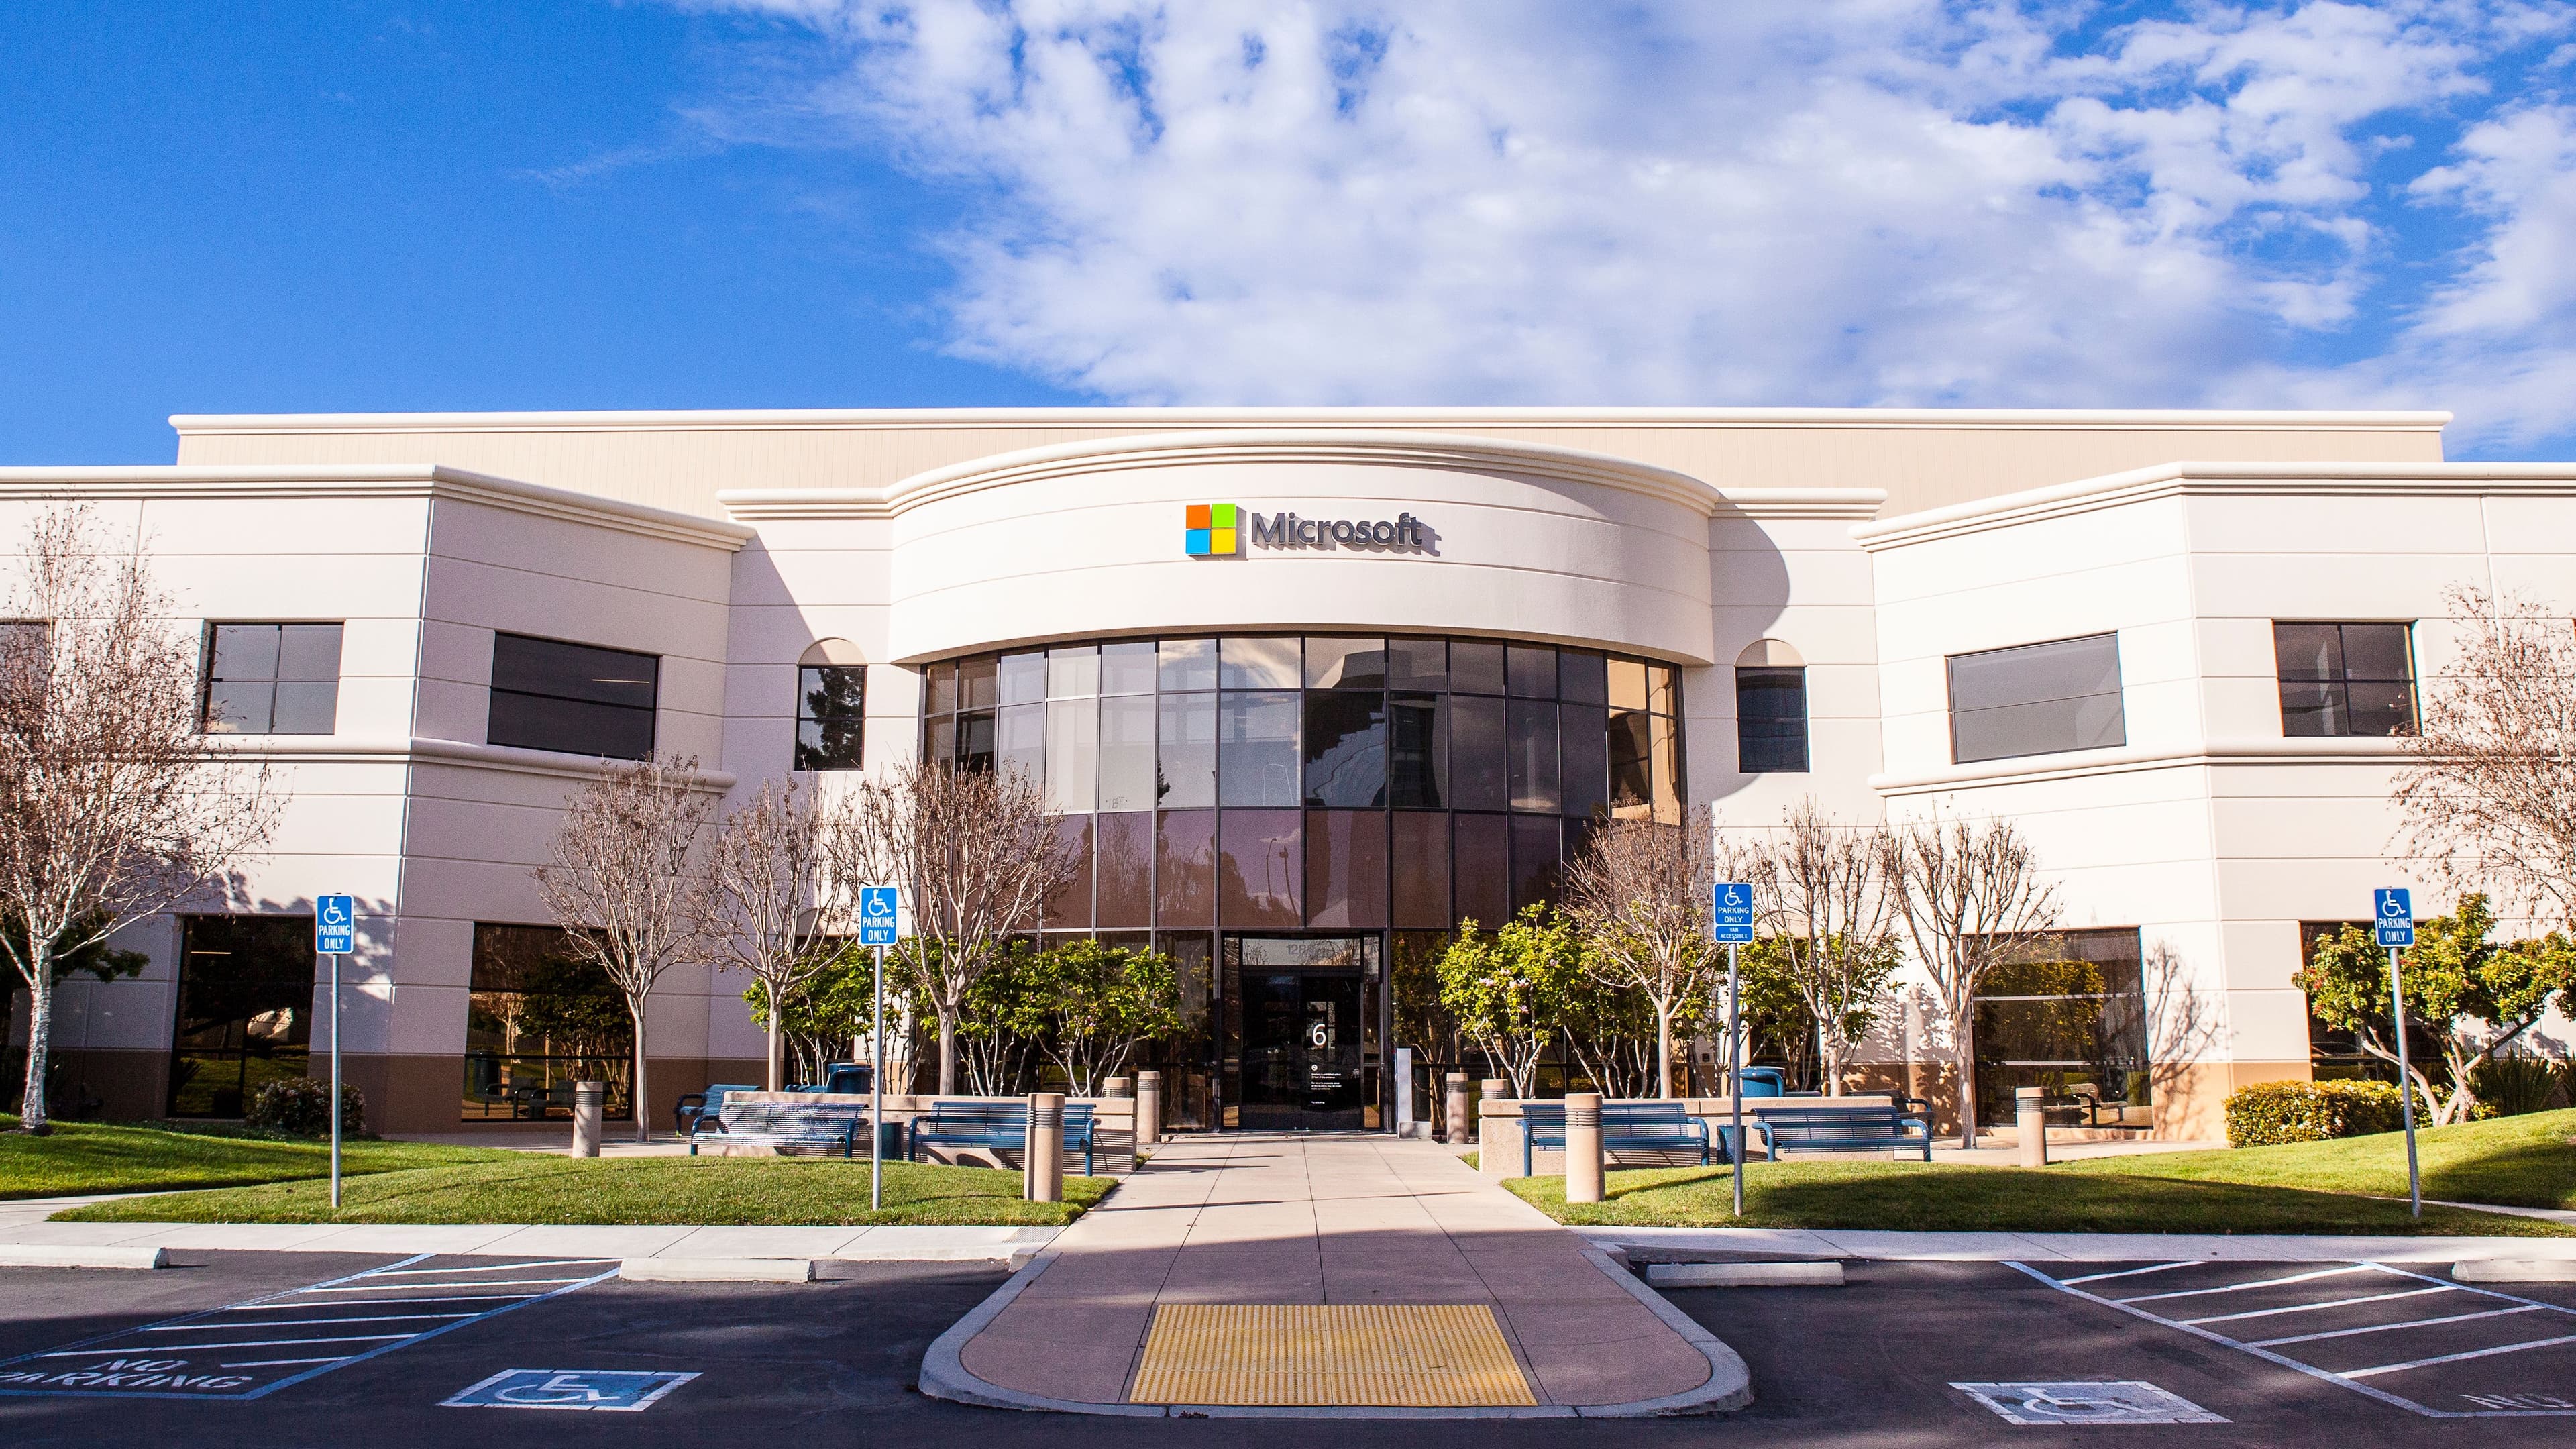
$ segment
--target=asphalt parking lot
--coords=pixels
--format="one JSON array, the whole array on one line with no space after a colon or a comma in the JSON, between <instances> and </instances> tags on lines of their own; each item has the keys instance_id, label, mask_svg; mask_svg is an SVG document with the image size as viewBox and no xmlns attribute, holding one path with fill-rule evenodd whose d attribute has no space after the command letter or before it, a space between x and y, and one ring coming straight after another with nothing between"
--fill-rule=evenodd
<instances>
[{"instance_id":1,"label":"asphalt parking lot","mask_svg":"<svg viewBox=\"0 0 2576 1449\"><path fill-rule=\"evenodd\" d=\"M889 1443L998 1446L1137 1441L1288 1446L1313 1442L1318 1426L1294 1421L1131 1421L1023 1415L926 1401L909 1387L928 1341L1001 1283L998 1268L914 1264L847 1268L826 1282L795 1286L635 1284L600 1276L613 1264L236 1253L179 1255L181 1267L150 1273L0 1269L0 1440L13 1445L483 1445L496 1436L642 1445L887 1436ZM2511 1287L2498 1299L2365 1265L2106 1265L2032 1273L2001 1264L1855 1264L1844 1289L1682 1290L1670 1296L1748 1358L1758 1403L1734 1418L1590 1423L1335 1423L1336 1445L1699 1444L1985 1445L2025 1435L2066 1443L2066 1429L2016 1426L1959 1384L2142 1383L2217 1421L2077 1430L2078 1442L2221 1445L2304 1443L2558 1445L2576 1431L2576 1419L2529 1414L2575 1397L2576 1331L2572 1285ZM2082 1417L2101 1405L2062 1389L2014 1402ZM606 1410L528 1420L506 1408L449 1406L456 1399Z\"/></svg>"}]
</instances>

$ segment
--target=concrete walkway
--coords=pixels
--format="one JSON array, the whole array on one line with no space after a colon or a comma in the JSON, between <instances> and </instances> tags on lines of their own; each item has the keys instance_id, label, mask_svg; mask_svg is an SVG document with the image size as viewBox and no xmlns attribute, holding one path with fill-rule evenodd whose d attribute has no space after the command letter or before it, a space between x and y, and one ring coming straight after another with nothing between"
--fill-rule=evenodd
<instances>
[{"instance_id":1,"label":"concrete walkway","mask_svg":"<svg viewBox=\"0 0 2576 1449\"><path fill-rule=\"evenodd\" d=\"M1569 1417L1579 1412L1668 1412L1735 1407L1748 1400L1741 1360L1596 1249L1489 1182L1437 1144L1371 1136L1240 1135L1169 1140L1113 1197L1066 1229L1040 1259L934 1346L923 1371L924 1393L1010 1407L1101 1413L1227 1412ZM1529 1389L1521 1408L1431 1408L1423 1398L1334 1398L1319 1381L1331 1375L1290 1365L1291 1354L1250 1335L1213 1348L1213 1375L1267 1380L1267 1395L1213 1400L1219 1407L1130 1402L1159 1311L1205 1305L1329 1305L1361 1311L1355 1321L1393 1325L1402 1314L1366 1315L1401 1305L1459 1305L1481 1325L1488 1310ZM1391 1327L1359 1336L1365 1352L1408 1372L1404 1356L1458 1355L1399 1338Z\"/></svg>"}]
</instances>

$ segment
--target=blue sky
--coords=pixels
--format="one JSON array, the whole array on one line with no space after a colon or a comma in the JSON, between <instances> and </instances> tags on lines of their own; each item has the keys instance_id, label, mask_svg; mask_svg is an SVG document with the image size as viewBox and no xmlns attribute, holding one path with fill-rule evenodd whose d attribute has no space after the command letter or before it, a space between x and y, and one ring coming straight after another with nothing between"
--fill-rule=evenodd
<instances>
[{"instance_id":1,"label":"blue sky","mask_svg":"<svg viewBox=\"0 0 2576 1449\"><path fill-rule=\"evenodd\" d=\"M80 6L33 0L0 9L0 462L166 461L170 412L1159 402L2451 407L2454 457L2576 456L2576 36L2576 6L2532 0L2268 0L2236 5L1918 0L1587 6L1520 0L1203 0L600 0Z\"/></svg>"}]
</instances>

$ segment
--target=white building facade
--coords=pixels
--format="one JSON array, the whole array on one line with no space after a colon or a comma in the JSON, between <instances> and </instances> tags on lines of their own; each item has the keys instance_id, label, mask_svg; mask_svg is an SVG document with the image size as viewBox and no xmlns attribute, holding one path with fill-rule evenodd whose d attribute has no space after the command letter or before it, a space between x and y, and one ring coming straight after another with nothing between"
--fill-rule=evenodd
<instances>
[{"instance_id":1,"label":"white building facade","mask_svg":"<svg viewBox=\"0 0 2576 1449\"><path fill-rule=\"evenodd\" d=\"M1988 1092L2084 1083L2130 1126L2207 1137L2228 1089L2334 1066L2293 984L2305 928L2357 918L2391 872L2393 738L2454 643L2446 587L2514 588L2575 613L2576 467L2444 463L2440 414L1101 409L1097 410L181 417L175 467L0 469L0 504L17 524L69 501L143 549L206 649L210 729L273 761L291 798L282 835L229 899L128 931L141 974L62 991L56 1111L219 1116L318 1045L308 917L317 894L354 892L363 916L343 1039L378 1128L419 1131L540 1118L621 1039L551 950L532 880L571 793L621 755L691 756L699 787L730 799L789 773L863 776L928 752L1039 772L1088 865L1046 924L1170 950L1198 1025L1163 1061L1184 1126L1385 1126L1393 1048L1409 1045L1396 979L1437 932L1541 900L1595 821L1711 808L1725 829L1759 829L1804 796L1854 824L1937 812L2014 820L2064 893L2069 969L2019 994L2116 998L2089 1048L2032 1040L1999 1000ZM649 1019L653 1117L708 1081L758 1080L762 1047L735 979L702 967L671 976ZM1947 1046L1913 1007L1894 1013L1859 1081L1938 1090Z\"/></svg>"}]
</instances>

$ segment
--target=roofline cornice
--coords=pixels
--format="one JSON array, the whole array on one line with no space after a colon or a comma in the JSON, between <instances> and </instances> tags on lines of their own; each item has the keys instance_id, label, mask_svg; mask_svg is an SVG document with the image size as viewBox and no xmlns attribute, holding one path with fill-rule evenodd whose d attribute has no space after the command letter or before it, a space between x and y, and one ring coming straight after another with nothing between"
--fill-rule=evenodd
<instances>
[{"instance_id":1,"label":"roofline cornice","mask_svg":"<svg viewBox=\"0 0 2576 1449\"><path fill-rule=\"evenodd\" d=\"M1873 552L2143 502L2182 496L2394 497L2399 496L2576 496L2576 463L2310 463L2179 461L1904 515L1855 527L1851 533L1864 549Z\"/></svg>"},{"instance_id":2,"label":"roofline cornice","mask_svg":"<svg viewBox=\"0 0 2576 1449\"><path fill-rule=\"evenodd\" d=\"M458 500L678 542L738 551L756 532L734 523L440 465L414 464L335 464L331 465L222 465L75 467L0 467L0 498L64 500L218 498L421 498Z\"/></svg>"}]
</instances>

